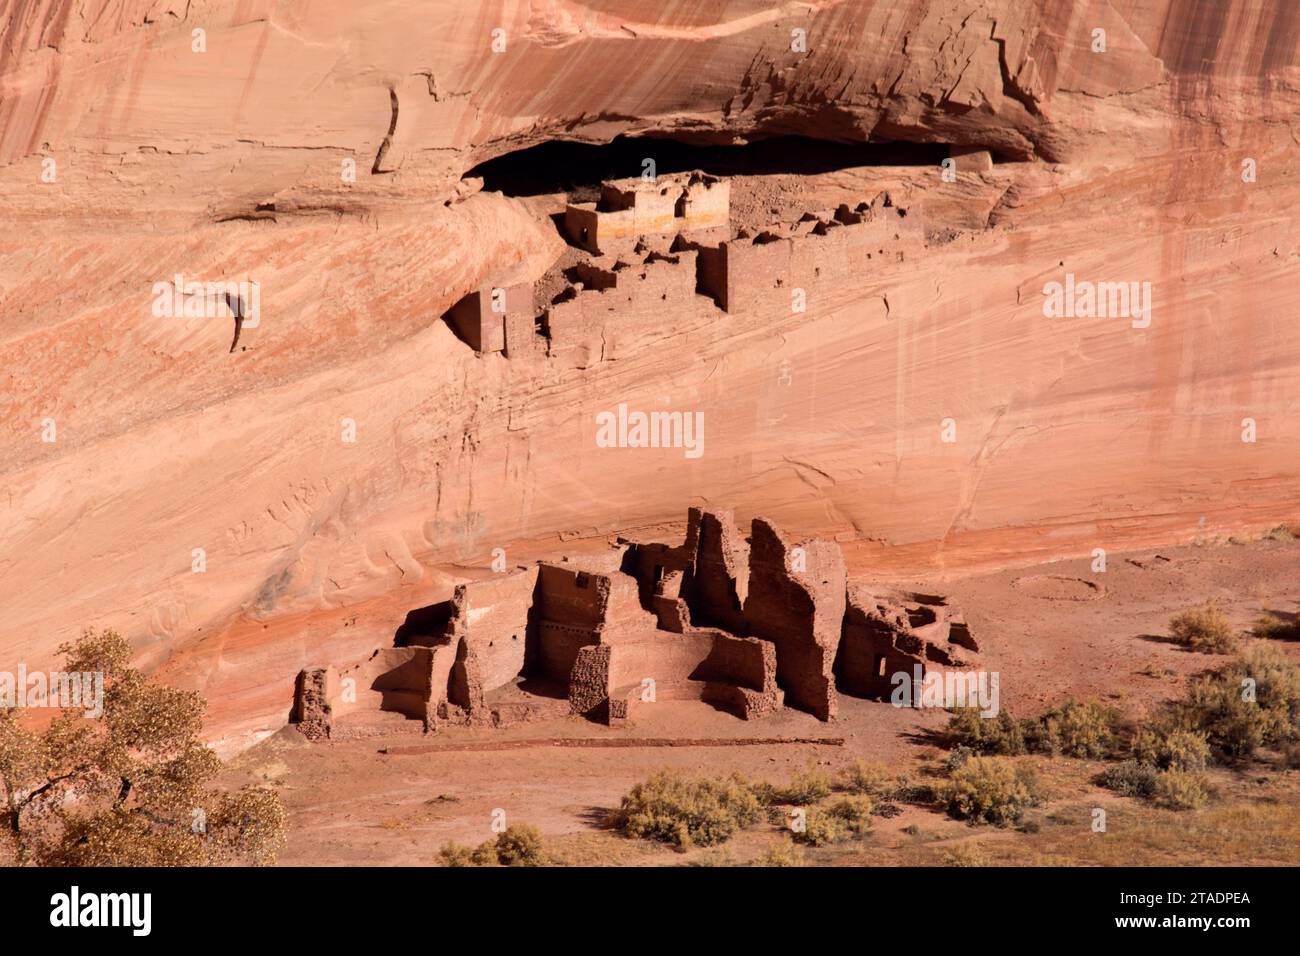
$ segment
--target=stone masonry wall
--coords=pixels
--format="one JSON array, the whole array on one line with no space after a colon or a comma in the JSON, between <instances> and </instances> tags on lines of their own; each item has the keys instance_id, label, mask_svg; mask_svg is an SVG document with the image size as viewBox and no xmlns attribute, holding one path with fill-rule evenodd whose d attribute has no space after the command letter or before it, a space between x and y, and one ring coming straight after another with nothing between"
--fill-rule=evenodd
<instances>
[{"instance_id":1,"label":"stone masonry wall","mask_svg":"<svg viewBox=\"0 0 1300 956\"><path fill-rule=\"evenodd\" d=\"M787 702L825 720L834 716L837 704L833 673L846 604L846 571L840 547L832 542L812 541L794 546L768 521L759 517L752 521L749 592L743 608L750 634L775 643L779 683L785 692Z\"/></svg>"}]
</instances>

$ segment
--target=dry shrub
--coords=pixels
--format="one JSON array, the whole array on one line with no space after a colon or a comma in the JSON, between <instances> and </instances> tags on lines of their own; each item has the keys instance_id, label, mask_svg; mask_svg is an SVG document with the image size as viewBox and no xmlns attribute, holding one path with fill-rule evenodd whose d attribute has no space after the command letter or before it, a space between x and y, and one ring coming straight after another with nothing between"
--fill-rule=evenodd
<instances>
[{"instance_id":1,"label":"dry shrub","mask_svg":"<svg viewBox=\"0 0 1300 956\"><path fill-rule=\"evenodd\" d=\"M454 842L448 842L439 851L439 858L442 865L448 867L470 867L480 865L474 849Z\"/></svg>"},{"instance_id":2,"label":"dry shrub","mask_svg":"<svg viewBox=\"0 0 1300 956\"><path fill-rule=\"evenodd\" d=\"M1252 630L1254 636L1265 639L1291 641L1300 641L1300 615L1291 615L1285 618L1274 612L1258 619Z\"/></svg>"},{"instance_id":3,"label":"dry shrub","mask_svg":"<svg viewBox=\"0 0 1300 956\"><path fill-rule=\"evenodd\" d=\"M1181 728L1169 722L1164 722L1139 730L1132 743L1132 753L1135 760L1162 770L1171 769L1192 772L1199 772L1205 769L1210 756L1210 748L1206 733Z\"/></svg>"},{"instance_id":4,"label":"dry shrub","mask_svg":"<svg viewBox=\"0 0 1300 956\"><path fill-rule=\"evenodd\" d=\"M781 802L799 806L804 806L816 803L831 794L831 781L827 774L811 769L802 772L794 772L787 787L779 791Z\"/></svg>"},{"instance_id":5,"label":"dry shrub","mask_svg":"<svg viewBox=\"0 0 1300 956\"><path fill-rule=\"evenodd\" d=\"M960 843L944 851L939 859L943 866L961 867L982 867L989 866L991 862L987 854L982 847L972 843Z\"/></svg>"},{"instance_id":6,"label":"dry shrub","mask_svg":"<svg viewBox=\"0 0 1300 956\"><path fill-rule=\"evenodd\" d=\"M1174 641L1201 653L1231 653L1237 647L1237 636L1225 615L1210 600L1202 607L1192 608L1173 617L1169 623L1170 634Z\"/></svg>"},{"instance_id":7,"label":"dry shrub","mask_svg":"<svg viewBox=\"0 0 1300 956\"><path fill-rule=\"evenodd\" d=\"M879 797L885 796L892 791L894 784L894 777L883 764L859 759L840 770L840 785L842 789L857 794Z\"/></svg>"},{"instance_id":8,"label":"dry shrub","mask_svg":"<svg viewBox=\"0 0 1300 956\"><path fill-rule=\"evenodd\" d=\"M1099 759L1110 755L1116 746L1118 717L1115 711L1094 700L1080 702L1070 701L1037 717L1018 720L1004 709L994 717L983 718L976 708L954 709L946 730L947 737L957 752L965 748L974 753L984 755L1015 756L1030 753L1042 753L1092 759ZM959 759L952 761L953 766L961 763Z\"/></svg>"},{"instance_id":9,"label":"dry shrub","mask_svg":"<svg viewBox=\"0 0 1300 956\"><path fill-rule=\"evenodd\" d=\"M613 815L614 825L626 835L670 843L681 849L693 846L711 846L724 842L738 831L754 825L762 818L762 805L752 789L740 777L685 779L669 771L663 771L631 789Z\"/></svg>"},{"instance_id":10,"label":"dry shrub","mask_svg":"<svg viewBox=\"0 0 1300 956\"><path fill-rule=\"evenodd\" d=\"M1160 806L1174 810L1185 810L1196 809L1204 805L1208 797L1203 777L1198 774L1176 770L1169 770L1158 773L1153 799Z\"/></svg>"},{"instance_id":11,"label":"dry shrub","mask_svg":"<svg viewBox=\"0 0 1300 956\"><path fill-rule=\"evenodd\" d=\"M1282 747L1280 752L1281 760L1281 765L1284 769L1291 770L1295 770L1300 769L1300 744L1291 743Z\"/></svg>"},{"instance_id":12,"label":"dry shrub","mask_svg":"<svg viewBox=\"0 0 1300 956\"><path fill-rule=\"evenodd\" d=\"M817 847L840 842L848 836L848 827L840 817L823 808L814 807L807 810L802 828L793 832L794 841Z\"/></svg>"},{"instance_id":13,"label":"dry shrub","mask_svg":"<svg viewBox=\"0 0 1300 956\"><path fill-rule=\"evenodd\" d=\"M705 851L686 863L687 867L698 868L716 868L731 867L737 865L726 849L714 849Z\"/></svg>"},{"instance_id":14,"label":"dry shrub","mask_svg":"<svg viewBox=\"0 0 1300 956\"><path fill-rule=\"evenodd\" d=\"M1214 674L1192 682L1185 698L1173 707L1173 718L1181 727L1205 734L1214 755L1220 760L1233 763L1249 759L1259 747L1283 745L1300 737L1300 669L1274 646L1261 645L1251 648L1231 664Z\"/></svg>"},{"instance_id":15,"label":"dry shrub","mask_svg":"<svg viewBox=\"0 0 1300 956\"><path fill-rule=\"evenodd\" d=\"M1116 745L1116 727L1119 717L1112 708L1107 708L1094 699L1081 702L1069 701L1031 721L1026 721L1025 738L1031 752L1085 759L1102 759L1111 755Z\"/></svg>"},{"instance_id":16,"label":"dry shrub","mask_svg":"<svg viewBox=\"0 0 1300 956\"><path fill-rule=\"evenodd\" d=\"M978 754L1012 756L1026 754L1027 748L1022 726L1008 711L1002 710L995 717L981 718L979 709L974 707L953 709L946 731L947 738L954 747L963 746Z\"/></svg>"},{"instance_id":17,"label":"dry shrub","mask_svg":"<svg viewBox=\"0 0 1300 956\"><path fill-rule=\"evenodd\" d=\"M804 851L789 839L784 839L780 844L767 850L764 854L754 860L751 865L757 867L802 867L807 865Z\"/></svg>"},{"instance_id":18,"label":"dry shrub","mask_svg":"<svg viewBox=\"0 0 1300 956\"><path fill-rule=\"evenodd\" d=\"M862 836L872 828L873 803L870 798L863 796L841 798L825 808L831 816L841 821L852 836Z\"/></svg>"},{"instance_id":19,"label":"dry shrub","mask_svg":"<svg viewBox=\"0 0 1300 956\"><path fill-rule=\"evenodd\" d=\"M534 827L525 824L511 825L494 839L486 841L473 849L452 842L445 845L438 853L443 866L451 867L534 866L547 866L548 858L541 833Z\"/></svg>"},{"instance_id":20,"label":"dry shrub","mask_svg":"<svg viewBox=\"0 0 1300 956\"><path fill-rule=\"evenodd\" d=\"M1042 801L1032 772L1028 767L1018 766L1008 760L988 757L973 757L966 764L954 771L949 782L941 793L950 815L973 823L986 822L998 826L1007 826L1018 822L1026 809Z\"/></svg>"}]
</instances>

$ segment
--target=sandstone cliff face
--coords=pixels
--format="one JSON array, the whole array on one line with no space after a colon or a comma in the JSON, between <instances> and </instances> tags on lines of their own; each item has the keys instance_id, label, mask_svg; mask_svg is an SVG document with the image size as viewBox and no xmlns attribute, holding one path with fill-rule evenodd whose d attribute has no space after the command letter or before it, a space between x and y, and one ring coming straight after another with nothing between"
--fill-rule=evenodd
<instances>
[{"instance_id":1,"label":"sandstone cliff face","mask_svg":"<svg viewBox=\"0 0 1300 956\"><path fill-rule=\"evenodd\" d=\"M209 694L213 736L233 744L284 723L298 669L387 643L408 610L451 595L452 561L487 566L491 550L673 521L687 502L734 506L742 524L759 512L804 535L837 534L853 570L904 571L1004 563L1258 529L1296 515L1300 358L1297 158L1300 154L1300 8L1262 0L675 3L654 14L635 2L274 3L255 0L15 0L0 18L0 479L0 660L46 664L58 643L88 624L119 627L166 677ZM778 134L987 146L1008 162L945 184L936 168L857 170L808 187L876 189L880 181L962 233L908 261L853 276L799 313L690 324L648 313L667 332L583 369L531 366L470 352L437 317L470 288L539 277L564 246L537 206L461 183L478 162L552 139L604 142L625 133L722 143ZM262 313L231 354L231 319L156 316L153 286L175 276L258 281ZM706 452L596 447L594 416L618 405L703 411ZM1152 283L1152 321L1044 317L1042 288L1066 276Z\"/></svg>"}]
</instances>

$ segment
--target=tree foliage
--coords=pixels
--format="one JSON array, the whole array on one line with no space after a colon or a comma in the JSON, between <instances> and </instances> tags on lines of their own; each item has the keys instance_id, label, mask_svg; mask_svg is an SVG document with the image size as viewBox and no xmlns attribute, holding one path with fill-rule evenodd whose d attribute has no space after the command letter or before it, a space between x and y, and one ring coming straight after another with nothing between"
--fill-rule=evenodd
<instances>
[{"instance_id":1,"label":"tree foliage","mask_svg":"<svg viewBox=\"0 0 1300 956\"><path fill-rule=\"evenodd\" d=\"M14 710L0 709L0 784L5 800L0 853L23 865L109 866L114 865L170 866L271 863L283 841L285 811L276 793L259 787L226 792L212 786L222 767L217 755L199 739L205 703L201 695L153 683L130 665L130 645L116 631L89 631L60 649L69 672L104 674L103 715L92 719L75 710L62 710L41 733L23 726Z\"/></svg>"}]
</instances>

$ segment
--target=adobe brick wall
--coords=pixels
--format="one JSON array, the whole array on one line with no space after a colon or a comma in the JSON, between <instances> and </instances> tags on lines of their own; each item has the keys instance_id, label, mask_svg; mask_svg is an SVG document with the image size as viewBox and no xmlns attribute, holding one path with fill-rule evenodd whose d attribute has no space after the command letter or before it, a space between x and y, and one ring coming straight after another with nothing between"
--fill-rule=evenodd
<instances>
[{"instance_id":1,"label":"adobe brick wall","mask_svg":"<svg viewBox=\"0 0 1300 956\"><path fill-rule=\"evenodd\" d=\"M588 628L594 630L604 623L610 597L611 581L609 576L583 570L576 567L544 562L538 565L537 605L540 619L552 623Z\"/></svg>"},{"instance_id":2,"label":"adobe brick wall","mask_svg":"<svg viewBox=\"0 0 1300 956\"><path fill-rule=\"evenodd\" d=\"M567 680L582 648L600 642L602 633L611 628L628 627L646 629L654 627L654 616L642 607L637 582L633 577L618 572L600 573L559 564L543 563L538 566L538 584L535 600L538 640L538 668L543 675L558 680Z\"/></svg>"},{"instance_id":3,"label":"adobe brick wall","mask_svg":"<svg viewBox=\"0 0 1300 956\"><path fill-rule=\"evenodd\" d=\"M358 703L361 698L361 682L368 679L368 692L380 696L380 710L402 713L409 717L423 720L427 715L427 704L431 695L432 650L424 647L384 649L371 658L368 666L358 671Z\"/></svg>"},{"instance_id":4,"label":"adobe brick wall","mask_svg":"<svg viewBox=\"0 0 1300 956\"><path fill-rule=\"evenodd\" d=\"M696 254L692 249L679 252L629 256L632 261L606 267L587 265L586 274L595 287L585 285L570 299L551 305L545 312L542 323L549 338L549 354L564 364L582 368L603 360L609 360L670 335L680 328L700 323L710 303L696 293Z\"/></svg>"},{"instance_id":5,"label":"adobe brick wall","mask_svg":"<svg viewBox=\"0 0 1300 956\"><path fill-rule=\"evenodd\" d=\"M699 284L702 291L713 297L724 311L735 313L791 304L791 290L802 287L810 299L817 291L876 262L897 260L924 247L924 222L917 212L893 204L891 197L882 193L870 203L863 202L853 209L846 206L820 216L807 215L797 223L777 226L754 236L740 236L720 244L716 251L699 250Z\"/></svg>"},{"instance_id":6,"label":"adobe brick wall","mask_svg":"<svg viewBox=\"0 0 1300 956\"><path fill-rule=\"evenodd\" d=\"M901 672L913 676L915 666L920 665L922 677L934 667L963 667L973 662L978 651L978 645L961 615L954 612L943 597L892 590L874 592L864 587L850 588L840 648L835 667L838 686L844 692L868 698L886 698L894 691L893 675Z\"/></svg>"},{"instance_id":7,"label":"adobe brick wall","mask_svg":"<svg viewBox=\"0 0 1300 956\"><path fill-rule=\"evenodd\" d=\"M608 645L591 645L580 649L571 668L569 688L570 711L575 715L603 721L608 719L608 708L611 689L609 675L610 649Z\"/></svg>"},{"instance_id":8,"label":"adobe brick wall","mask_svg":"<svg viewBox=\"0 0 1300 956\"><path fill-rule=\"evenodd\" d=\"M305 737L312 740L328 739L331 735L333 718L332 700L337 696L338 688L337 672L332 666L304 668L297 676L293 711L291 720Z\"/></svg>"},{"instance_id":9,"label":"adobe brick wall","mask_svg":"<svg viewBox=\"0 0 1300 956\"><path fill-rule=\"evenodd\" d=\"M599 643L599 634L595 628L558 624L541 620L538 625L539 645L537 668L541 675L556 680L567 680L582 648Z\"/></svg>"},{"instance_id":10,"label":"adobe brick wall","mask_svg":"<svg viewBox=\"0 0 1300 956\"><path fill-rule=\"evenodd\" d=\"M836 543L816 540L793 546L770 521L757 517L752 521L749 590L743 607L750 634L775 643L778 681L789 703L826 721L835 715L837 703L833 671L845 614L847 574L841 551ZM805 571L792 570L792 548L802 548Z\"/></svg>"},{"instance_id":11,"label":"adobe brick wall","mask_svg":"<svg viewBox=\"0 0 1300 956\"><path fill-rule=\"evenodd\" d=\"M378 648L365 660L341 669L331 666L306 668L298 676L295 687L295 702L291 719L307 737L317 739L331 736L335 721L356 711L389 711L423 721L429 726L432 679L433 649L421 646Z\"/></svg>"},{"instance_id":12,"label":"adobe brick wall","mask_svg":"<svg viewBox=\"0 0 1300 956\"><path fill-rule=\"evenodd\" d=\"M746 720L759 718L779 710L785 701L777 679L777 655L775 645L759 638L735 636L716 630L713 649L700 669L701 678L708 682L703 699L727 710Z\"/></svg>"},{"instance_id":13,"label":"adobe brick wall","mask_svg":"<svg viewBox=\"0 0 1300 956\"><path fill-rule=\"evenodd\" d=\"M712 636L712 645L700 671L701 679L728 683L758 691L770 691L776 687L776 654L773 644L758 638L738 636L714 629L707 632Z\"/></svg>"},{"instance_id":14,"label":"adobe brick wall","mask_svg":"<svg viewBox=\"0 0 1300 956\"><path fill-rule=\"evenodd\" d=\"M547 340L538 327L539 320L530 310L525 313L508 313L504 319L504 341L503 354L513 362L535 362L544 360L547 354Z\"/></svg>"},{"instance_id":15,"label":"adobe brick wall","mask_svg":"<svg viewBox=\"0 0 1300 956\"><path fill-rule=\"evenodd\" d=\"M755 242L751 239L733 239L720 245L723 261L720 273L724 285L709 290L724 311L735 313L759 309L775 300L780 288L797 284L790 267L793 250L793 239L778 238L771 241Z\"/></svg>"},{"instance_id":16,"label":"adobe brick wall","mask_svg":"<svg viewBox=\"0 0 1300 956\"><path fill-rule=\"evenodd\" d=\"M532 323L534 315L532 286L526 282L501 287L503 295L501 301L504 311L495 311L493 307L493 291L499 287L486 286L467 294L449 310L445 317L462 339L479 353L500 352L506 347L506 318L511 315L525 317Z\"/></svg>"},{"instance_id":17,"label":"adobe brick wall","mask_svg":"<svg viewBox=\"0 0 1300 956\"><path fill-rule=\"evenodd\" d=\"M664 175L651 182L637 177L604 183L599 203L568 204L565 211L564 228L573 243L597 255L616 255L632 252L639 239L674 235L681 232L724 229L729 223L730 184L727 180L698 173Z\"/></svg>"},{"instance_id":18,"label":"adobe brick wall","mask_svg":"<svg viewBox=\"0 0 1300 956\"><path fill-rule=\"evenodd\" d=\"M538 579L538 567L515 570L457 586L454 593L447 633L452 642L466 642L472 654L472 666L477 669L473 679L487 692L508 683L523 672L531 625L531 611Z\"/></svg>"},{"instance_id":19,"label":"adobe brick wall","mask_svg":"<svg viewBox=\"0 0 1300 956\"><path fill-rule=\"evenodd\" d=\"M692 507L688 513L687 545L693 549L693 571L688 582L686 595L692 622L698 626L717 626L738 634L745 634L747 626L743 610L743 599L748 583L748 550L735 525L731 510L707 511Z\"/></svg>"},{"instance_id":20,"label":"adobe brick wall","mask_svg":"<svg viewBox=\"0 0 1300 956\"><path fill-rule=\"evenodd\" d=\"M610 648L610 687L640 686L645 679L653 679L658 686L703 679L697 672L713 651L716 635L711 631L688 631L682 634L669 636L652 632L629 639L611 635Z\"/></svg>"},{"instance_id":21,"label":"adobe brick wall","mask_svg":"<svg viewBox=\"0 0 1300 956\"><path fill-rule=\"evenodd\" d=\"M888 699L893 690L892 674L902 672L912 675L914 666L920 664L923 677L926 665L922 642L913 636L906 611L900 606L879 603L875 596L854 588L850 593L835 670L839 688L844 692L867 698Z\"/></svg>"}]
</instances>

